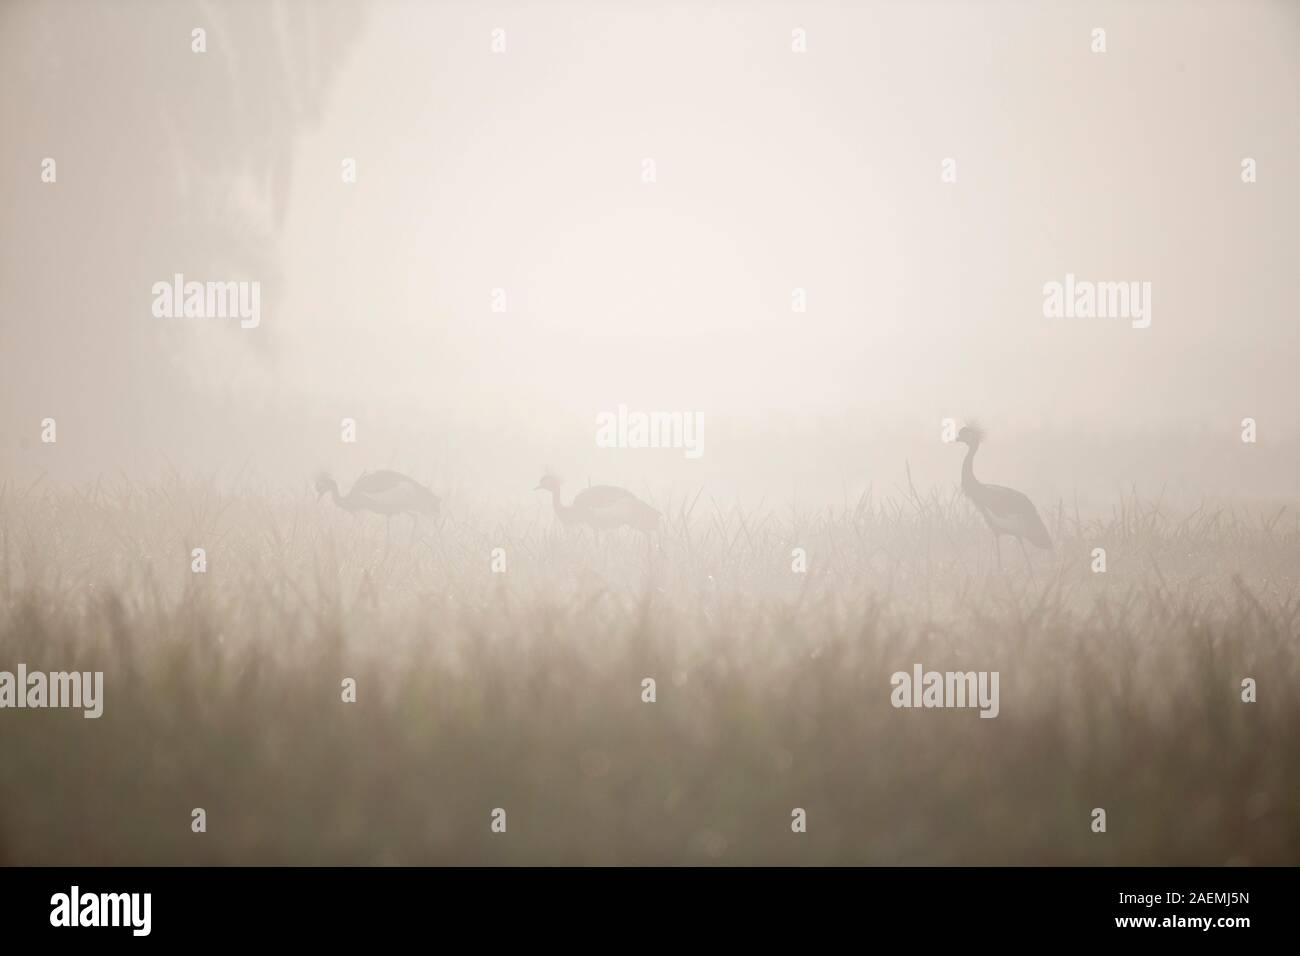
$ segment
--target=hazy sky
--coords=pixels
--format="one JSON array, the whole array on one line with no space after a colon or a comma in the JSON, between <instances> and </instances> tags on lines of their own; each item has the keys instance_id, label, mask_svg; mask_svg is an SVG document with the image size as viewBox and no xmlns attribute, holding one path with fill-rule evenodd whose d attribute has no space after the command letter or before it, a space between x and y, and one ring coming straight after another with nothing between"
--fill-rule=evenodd
<instances>
[{"instance_id":1,"label":"hazy sky","mask_svg":"<svg viewBox=\"0 0 1300 956\"><path fill-rule=\"evenodd\" d=\"M1261 450L1276 456L1300 434L1295 270L1300 261L1300 7L1293 3L471 3L85 4L54 1L0 6L0 190L4 227L0 287L0 476L90 476L119 468L148 478L165 458L183 470L238 469L296 480L327 464L346 481L364 467L394 466L445 482L530 487L543 462L565 469L572 481L706 478L717 487L898 481L904 457L955 481L959 452L936 446L941 418L979 416L1034 469L1018 483L1063 492L1080 473L1063 451L1072 436L1152 446L1143 477L1160 477L1160 441L1231 442L1243 416L1261 421ZM703 414L706 455L694 464L671 452L604 452L593 447L594 414L619 405ZM188 279L260 281L261 323L154 317L151 286L179 272ZM1150 282L1151 327L1136 330L1127 319L1043 317L1043 284L1070 274L1086 280ZM1287 458L1254 486L1277 494L1295 486ZM358 445L341 445L340 418L358 419ZM58 420L57 448L39 442L44 417ZM41 182L43 158L57 159L57 183ZM192 28L206 29L207 53L191 52ZM1122 486L1130 460L1100 469ZM1256 160L1257 182L1242 183L1242 158ZM341 162L356 158L357 182L342 183ZM1105 53L1091 52L1093 27L1105 28ZM792 312L792 289L805 289L807 312ZM806 30L806 53L792 52L794 29ZM944 159L955 159L956 183L941 180ZM505 290L506 312L491 311L496 288ZM504 30L505 52L493 53L493 29Z\"/></svg>"}]
</instances>

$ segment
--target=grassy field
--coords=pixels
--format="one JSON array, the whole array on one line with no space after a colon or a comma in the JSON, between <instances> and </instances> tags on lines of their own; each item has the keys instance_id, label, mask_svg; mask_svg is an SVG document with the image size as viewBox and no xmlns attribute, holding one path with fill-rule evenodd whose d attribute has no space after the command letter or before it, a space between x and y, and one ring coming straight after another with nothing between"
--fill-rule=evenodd
<instances>
[{"instance_id":1,"label":"grassy field","mask_svg":"<svg viewBox=\"0 0 1300 956\"><path fill-rule=\"evenodd\" d=\"M496 512L454 500L412 540L410 520L347 515L308 494L248 487L233 495L175 478L152 487L108 481L92 488L9 488L0 497L0 669L104 670L105 714L97 721L63 709L0 711L0 864L430 863L945 864L1300 864L1300 529L1295 512L1212 506L1182 510L1129 499L1103 517L1080 517L1067 505L1041 509L1058 547L1028 571L1017 547L1005 543L999 572L988 530L952 489L864 499L814 514L776 508L744 514L708 497L656 502L669 516L662 537L561 532L545 509ZM889 676L918 662L937 670L999 670L1001 714L892 708ZM1242 678L1258 680L1258 703L1240 701ZM808 573L791 572L791 549L807 549ZM1107 833L1091 832L1092 808L1107 809ZM807 810L807 833L791 832L792 808ZM194 547L207 549L207 573L191 573ZM190 832L194 807L207 810L207 833ZM357 703L341 702L343 678L357 679ZM490 813L506 809L507 833L491 833ZM1092 548L1106 548L1107 572L1091 571ZM492 549L504 548L507 571L492 573ZM641 701L645 677L656 679L657 701Z\"/></svg>"}]
</instances>

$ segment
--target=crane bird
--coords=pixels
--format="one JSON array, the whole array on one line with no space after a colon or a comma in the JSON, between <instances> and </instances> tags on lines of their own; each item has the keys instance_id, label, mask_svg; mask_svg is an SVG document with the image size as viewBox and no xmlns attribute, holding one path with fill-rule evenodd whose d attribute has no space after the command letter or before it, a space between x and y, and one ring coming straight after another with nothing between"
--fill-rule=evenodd
<instances>
[{"instance_id":1,"label":"crane bird","mask_svg":"<svg viewBox=\"0 0 1300 956\"><path fill-rule=\"evenodd\" d=\"M612 486L592 486L578 493L567 507L562 503L560 494L561 480L549 471L540 480L534 491L547 491L551 493L555 514L563 525L584 524L596 530L614 529L625 525L649 534L658 528L660 512L627 490Z\"/></svg>"},{"instance_id":2,"label":"crane bird","mask_svg":"<svg viewBox=\"0 0 1300 956\"><path fill-rule=\"evenodd\" d=\"M994 534L999 566L1001 568L1000 537L1004 534L1012 535L1019 542L1027 564L1032 572L1032 564L1024 544L1026 539L1038 547L1051 551L1052 543L1049 533L1030 499L1022 493L1013 489L980 482L974 475L973 460L986 434L978 425L968 424L960 429L956 440L969 446L962 468L962 490L983 516Z\"/></svg>"},{"instance_id":3,"label":"crane bird","mask_svg":"<svg viewBox=\"0 0 1300 956\"><path fill-rule=\"evenodd\" d=\"M437 517L440 507L440 499L428 488L411 478L396 471L381 470L363 473L356 481L346 496L340 496L338 485L332 477L324 473L317 476L315 484L319 499L328 492L337 506L349 512L368 511L385 516L390 527L393 514L409 514L413 519L412 540L416 535L420 513Z\"/></svg>"}]
</instances>

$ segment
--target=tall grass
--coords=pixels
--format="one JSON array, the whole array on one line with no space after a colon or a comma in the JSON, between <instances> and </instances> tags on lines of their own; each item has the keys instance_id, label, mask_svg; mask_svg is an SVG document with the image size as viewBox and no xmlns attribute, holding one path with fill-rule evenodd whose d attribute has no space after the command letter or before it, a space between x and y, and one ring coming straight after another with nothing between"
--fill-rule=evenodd
<instances>
[{"instance_id":1,"label":"tall grass","mask_svg":"<svg viewBox=\"0 0 1300 956\"><path fill-rule=\"evenodd\" d=\"M1017 547L1004 543L1000 571L988 530L953 491L905 489L814 512L771 505L744 514L706 493L666 502L663 535L561 533L544 509L492 510L453 500L437 525L344 514L312 497L248 485L236 494L175 477L151 486L112 481L81 489L38 486L0 493L0 669L104 670L105 716L87 721L77 711L0 711L0 863L107 863L1045 863L1300 863L1300 673L1300 527L1293 513L1123 500L1110 515L1083 517L1067 502L1043 510L1058 547L1028 570ZM888 677L918 662L937 670L1000 670L1001 716L985 721L970 710L894 710ZM1240 702L1241 678L1258 680L1259 703ZM342 678L357 679L358 703L340 702ZM808 833L790 831L792 808L807 809ZM207 549L207 573L190 572L193 547ZM1090 831L1092 808L1107 809L1107 833ZM790 571L794 547L807 549L808 573ZM208 833L190 832L194 807L207 810ZM507 834L490 832L490 812L507 810ZM1107 549L1107 573L1090 570L1094 547ZM491 549L504 548L508 571L492 573ZM641 702L644 677L657 680L657 702Z\"/></svg>"}]
</instances>

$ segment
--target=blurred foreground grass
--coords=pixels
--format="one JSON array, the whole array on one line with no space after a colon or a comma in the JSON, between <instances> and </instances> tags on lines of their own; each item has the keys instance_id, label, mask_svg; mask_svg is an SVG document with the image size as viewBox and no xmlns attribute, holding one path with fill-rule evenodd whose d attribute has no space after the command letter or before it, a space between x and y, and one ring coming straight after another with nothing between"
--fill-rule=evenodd
<instances>
[{"instance_id":1,"label":"blurred foreground grass","mask_svg":"<svg viewBox=\"0 0 1300 956\"><path fill-rule=\"evenodd\" d=\"M455 506L412 541L410 520L346 515L312 497L249 488L234 495L175 479L160 484L7 490L0 498L0 669L104 670L105 716L85 721L79 711L0 710L0 864L994 863L1293 864L1300 862L1300 528L1292 511L1266 515L1206 506L1181 512L1130 499L1099 520L1043 509L1058 546L1030 572L1013 544L999 573L988 530L955 494L861 500L830 511L739 513L707 498L661 503L671 520L657 544L632 534L562 534L544 508L508 514ZM1001 714L891 708L889 676L918 662L928 669L1001 671ZM1258 680L1259 703L1240 703L1242 677ZM808 550L808 574L790 572L793 547ZM1107 809L1108 833L1090 832L1091 808ZM190 573L193 547L207 548L207 574ZM1107 548L1108 573L1090 572L1092 548ZM791 833L791 808L807 809L808 833ZM342 678L357 679L358 703L340 702ZM508 833L489 832L494 807L507 810ZM208 833L190 832L193 807L207 810ZM508 571L491 573L491 549L504 548ZM657 703L641 702L644 677L657 680Z\"/></svg>"}]
</instances>

